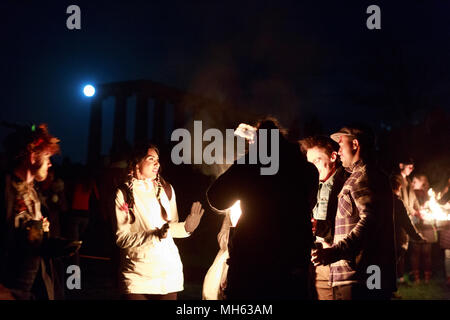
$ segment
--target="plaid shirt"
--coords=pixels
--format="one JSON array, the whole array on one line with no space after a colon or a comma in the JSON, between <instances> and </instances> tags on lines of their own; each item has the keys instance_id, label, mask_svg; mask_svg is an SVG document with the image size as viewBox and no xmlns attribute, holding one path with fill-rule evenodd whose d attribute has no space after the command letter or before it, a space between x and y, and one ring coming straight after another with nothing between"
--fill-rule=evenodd
<instances>
[{"instance_id":1,"label":"plaid shirt","mask_svg":"<svg viewBox=\"0 0 450 320\"><path fill-rule=\"evenodd\" d=\"M359 213L364 212L364 204L370 196L370 194L367 183L366 167L362 161L357 161L350 170L351 174L345 183L338 197L338 208L335 222L334 247L341 251L345 250L344 248L348 246L348 236L358 237L361 231L361 226L356 227L361 218ZM332 286L349 284L357 282L356 273L355 269L350 260L340 260L331 264L330 271L330 281Z\"/></svg>"},{"instance_id":2,"label":"plaid shirt","mask_svg":"<svg viewBox=\"0 0 450 320\"><path fill-rule=\"evenodd\" d=\"M330 281L332 286L336 286L355 283L365 283L368 276L367 267L371 265L376 265L380 267L381 273L382 288L388 290L395 288L395 251L392 194L388 178L374 168L369 169L365 163L359 160L350 168L351 174L345 183L339 195L338 206L335 223L335 232L333 248L335 259L330 268Z\"/></svg>"}]
</instances>

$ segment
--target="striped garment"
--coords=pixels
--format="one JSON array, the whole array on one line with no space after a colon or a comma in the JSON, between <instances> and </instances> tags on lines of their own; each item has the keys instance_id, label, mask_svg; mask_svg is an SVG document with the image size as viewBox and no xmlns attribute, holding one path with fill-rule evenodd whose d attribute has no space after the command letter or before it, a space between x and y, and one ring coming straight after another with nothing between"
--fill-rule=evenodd
<instances>
[{"instance_id":1,"label":"striped garment","mask_svg":"<svg viewBox=\"0 0 450 320\"><path fill-rule=\"evenodd\" d=\"M367 225L368 219L371 219L370 211L371 193L369 189L368 178L366 170L366 165L360 160L350 168L351 174L345 183L338 197L338 208L335 221L335 231L333 245L339 257L345 257L347 260L340 260L331 264L330 271L330 285L336 286L354 283L358 282L358 277L356 269L355 258L359 252L354 249L358 247L357 241L364 229Z\"/></svg>"}]
</instances>

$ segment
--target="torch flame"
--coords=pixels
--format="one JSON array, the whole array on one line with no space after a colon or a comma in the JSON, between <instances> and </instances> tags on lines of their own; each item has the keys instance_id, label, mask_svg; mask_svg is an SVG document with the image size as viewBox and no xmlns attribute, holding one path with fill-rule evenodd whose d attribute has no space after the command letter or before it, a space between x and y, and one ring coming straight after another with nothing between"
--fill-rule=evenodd
<instances>
[{"instance_id":1,"label":"torch flame","mask_svg":"<svg viewBox=\"0 0 450 320\"><path fill-rule=\"evenodd\" d=\"M422 217L423 215L424 220L436 220L441 221L450 220L450 215L448 215L445 211L439 204L437 201L435 192L431 188L428 190L428 194L430 198L425 204L423 209L421 211Z\"/></svg>"},{"instance_id":2,"label":"torch flame","mask_svg":"<svg viewBox=\"0 0 450 320\"><path fill-rule=\"evenodd\" d=\"M239 200L235 202L231 208L230 206L230 217L233 228L234 227L236 226L238 221L240 217L242 212L240 206L240 200Z\"/></svg>"}]
</instances>

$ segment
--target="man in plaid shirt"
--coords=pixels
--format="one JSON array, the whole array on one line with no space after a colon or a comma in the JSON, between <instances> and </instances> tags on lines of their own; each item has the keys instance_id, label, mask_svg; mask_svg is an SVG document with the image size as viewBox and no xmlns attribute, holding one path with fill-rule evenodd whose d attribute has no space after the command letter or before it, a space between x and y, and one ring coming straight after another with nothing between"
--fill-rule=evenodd
<instances>
[{"instance_id":1,"label":"man in plaid shirt","mask_svg":"<svg viewBox=\"0 0 450 320\"><path fill-rule=\"evenodd\" d=\"M395 244L393 210L393 195L391 190L388 176L381 173L371 162L373 158L371 153L374 148L374 137L370 130L361 126L343 127L339 132L332 134L331 138L339 143L339 155L343 165L351 174L345 183L338 197L338 206L335 223L335 233L332 247L323 249L319 248L313 252L312 262L316 265L330 265L330 281L333 288L333 298L338 300L373 299L389 299L396 289L395 258Z\"/></svg>"}]
</instances>

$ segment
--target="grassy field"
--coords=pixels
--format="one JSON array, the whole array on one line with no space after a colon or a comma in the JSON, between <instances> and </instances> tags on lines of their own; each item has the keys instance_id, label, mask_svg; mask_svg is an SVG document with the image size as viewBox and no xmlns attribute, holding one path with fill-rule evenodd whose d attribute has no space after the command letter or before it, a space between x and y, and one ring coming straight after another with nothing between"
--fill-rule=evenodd
<instances>
[{"instance_id":1,"label":"grassy field","mask_svg":"<svg viewBox=\"0 0 450 320\"><path fill-rule=\"evenodd\" d=\"M422 282L417 285L412 284L407 286L403 285L399 286L398 292L401 296L401 300L450 300L450 288L446 286L443 274L438 274L431 279L430 283L426 284Z\"/></svg>"},{"instance_id":2,"label":"grassy field","mask_svg":"<svg viewBox=\"0 0 450 320\"><path fill-rule=\"evenodd\" d=\"M450 300L450 288L446 286L445 270L444 263L444 251L441 249L436 242L432 247L432 254L433 274L429 283L425 284L423 280L423 272L421 276L422 278L421 284L413 285L413 281L408 274L405 274L405 280L410 285L400 285L397 293L401 296L401 300ZM406 261L408 270L408 258Z\"/></svg>"},{"instance_id":3,"label":"grassy field","mask_svg":"<svg viewBox=\"0 0 450 320\"><path fill-rule=\"evenodd\" d=\"M114 270L110 262L104 261L98 261L87 259L82 259L81 264L81 269L86 271L82 275L82 290L76 290L66 291L66 299L71 300L105 300L118 299L119 296L114 285ZM401 297L393 300L450 300L450 288L446 286L443 270L436 270L429 284L426 284L422 281L419 285L414 285L406 273L405 277L409 285L400 285L398 293ZM202 287L203 278L207 271L206 267L196 266L185 266L185 290L179 293L179 300L200 300Z\"/></svg>"}]
</instances>

